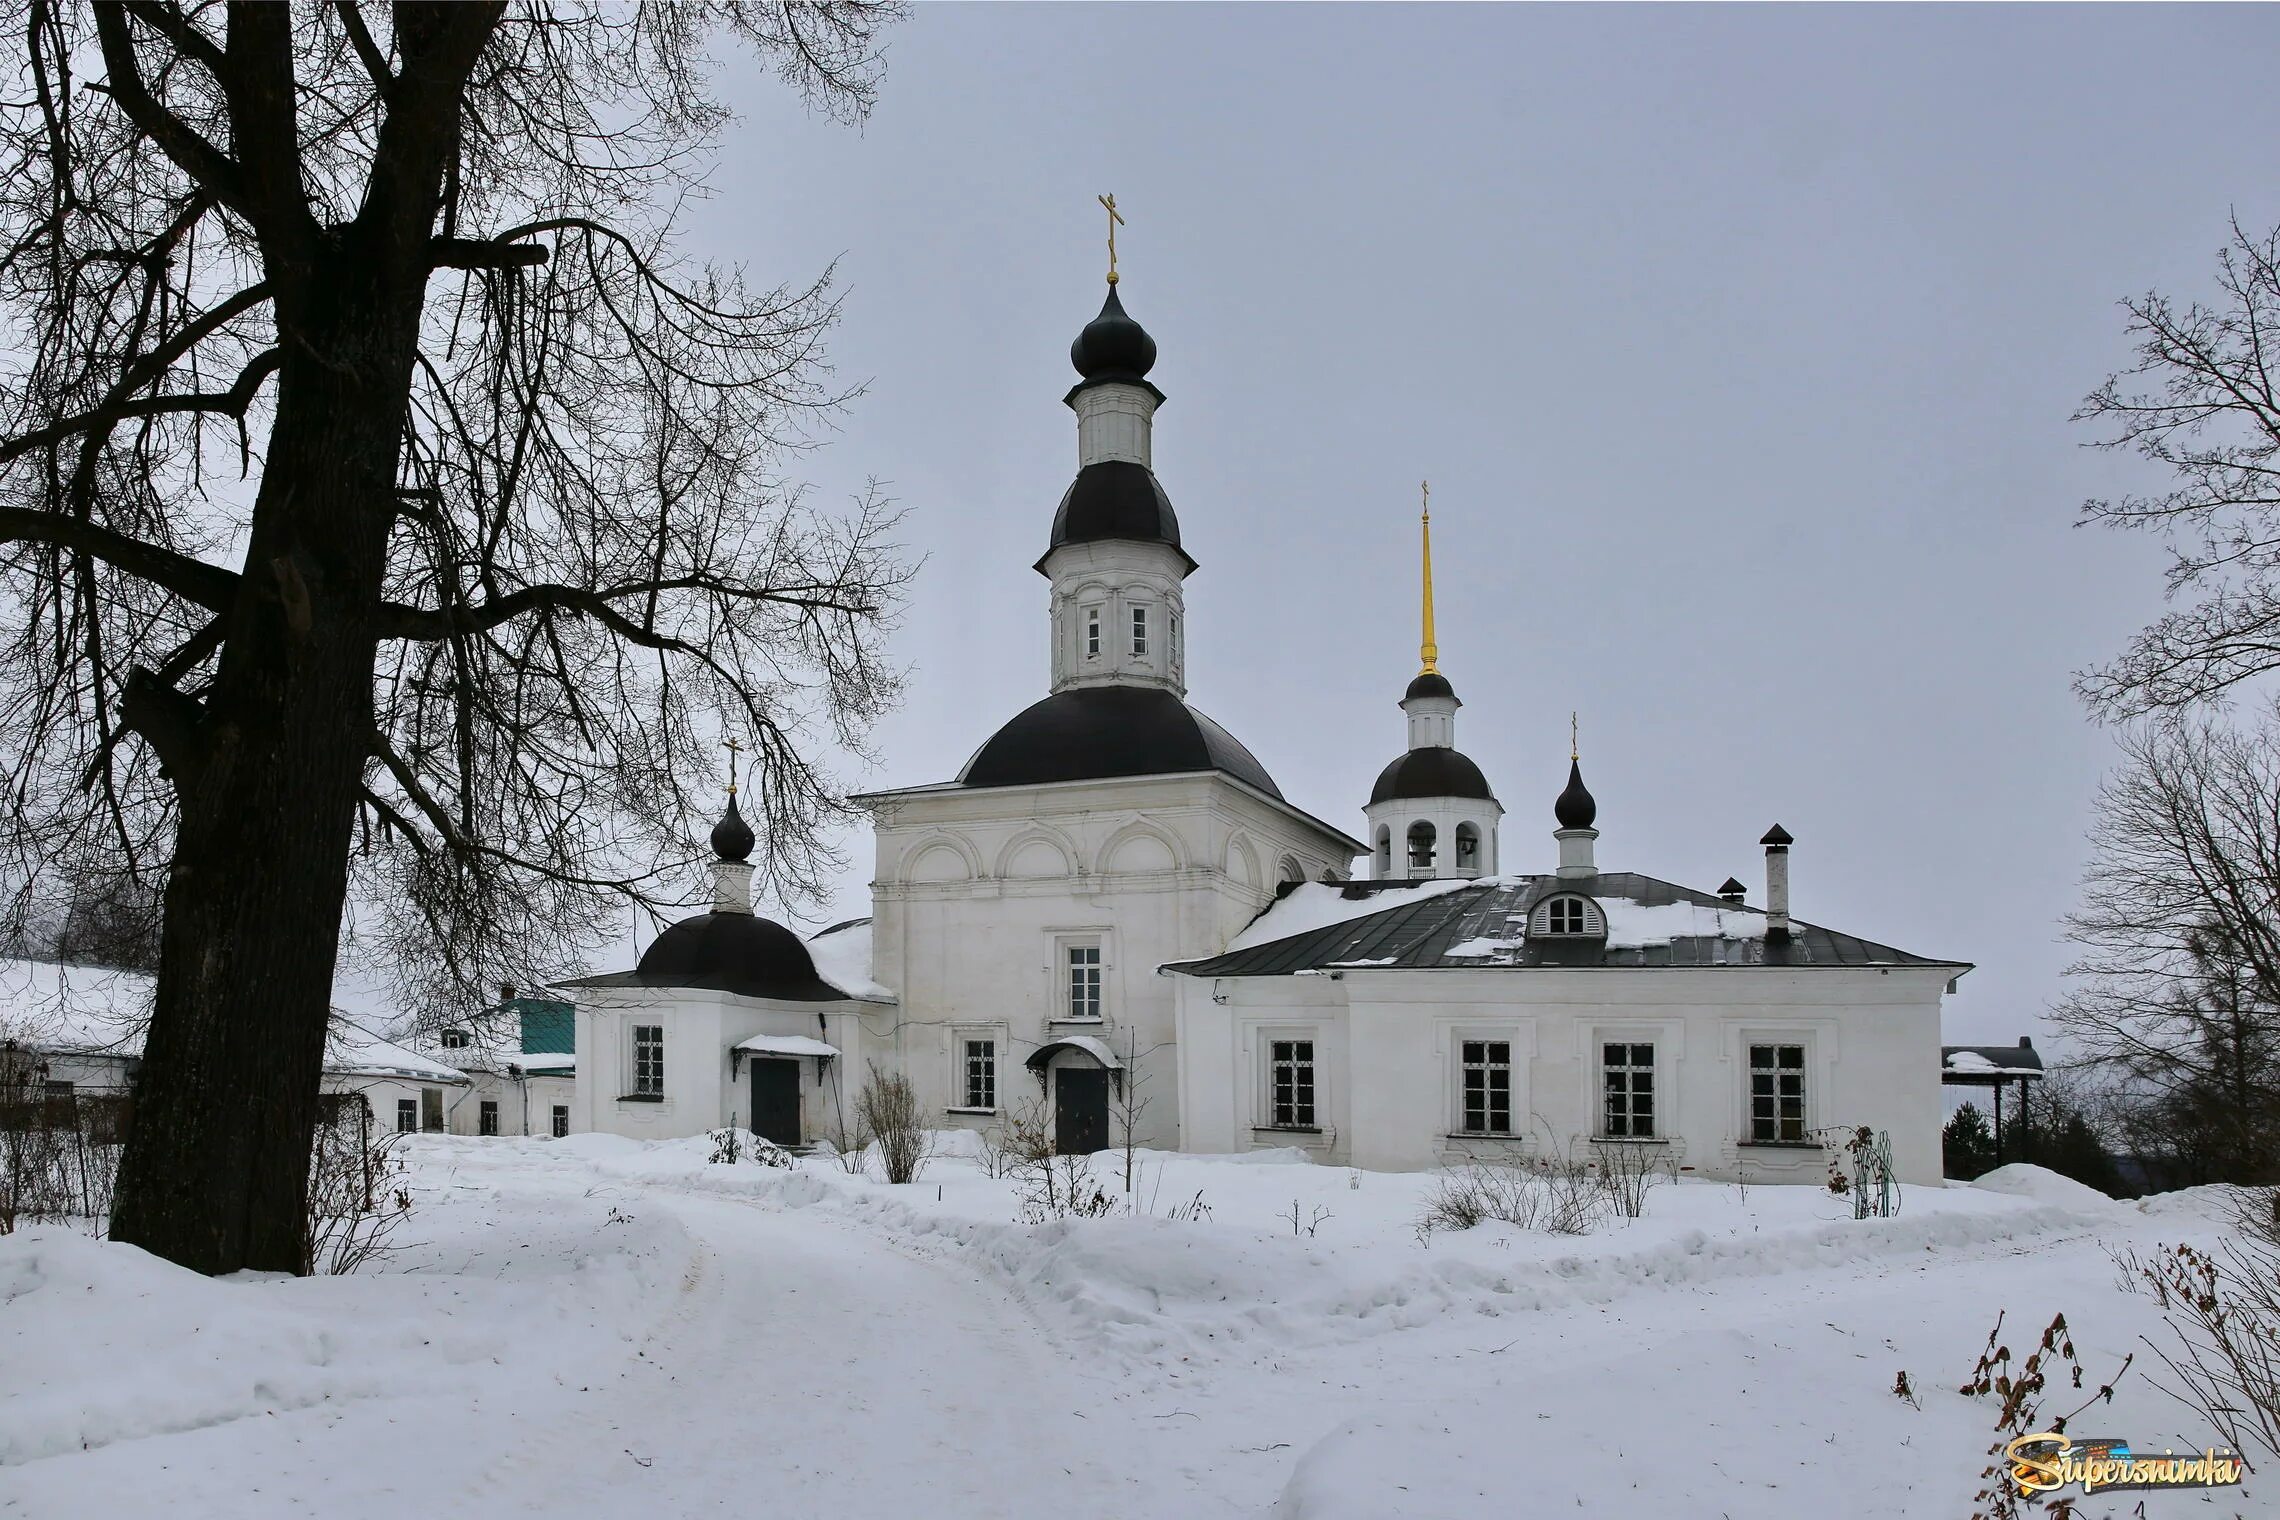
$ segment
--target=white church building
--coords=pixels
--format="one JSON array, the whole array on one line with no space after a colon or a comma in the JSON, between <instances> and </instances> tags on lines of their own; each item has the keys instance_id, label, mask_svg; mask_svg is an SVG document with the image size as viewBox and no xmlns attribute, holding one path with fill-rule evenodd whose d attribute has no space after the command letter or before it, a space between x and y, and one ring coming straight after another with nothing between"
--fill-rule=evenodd
<instances>
[{"instance_id":1,"label":"white church building","mask_svg":"<svg viewBox=\"0 0 2280 1520\"><path fill-rule=\"evenodd\" d=\"M1481 769L1454 746L1458 698L1433 648L1429 536L1425 542L1423 667L1402 698L1409 745L1377 778L1358 838L1295 805L1229 730L1186 704L1185 582L1196 570L1152 461L1155 341L1122 309L1113 277L1104 307L1072 345L1079 461L1035 568L1050 583L1051 690L988 737L956 779L859 796L874 823L873 914L806 940L751 910L747 858L755 842L734 801L714 831L715 906L662 932L631 970L563 984L577 1003L575 1129L672 1138L735 1122L791 1146L845 1138L869 1068L905 1073L939 1125L989 1129L1034 1102L1068 1151L1120 1143L1122 1118L1145 1146L1218 1153L1297 1144L1325 1163L1407 1170L1470 1156L1613 1143L1654 1145L1678 1168L1704 1177L1820 1182L1826 1174L1815 1130L1863 1125L1887 1132L1902 1181L1939 1180L1941 1000L1967 964L1913 955L1789 916L1787 833L1770 831L1762 907L1734 880L1707 894L1597 863L1596 807L1574 759L1545 846L1502 846L1503 810Z\"/></svg>"}]
</instances>

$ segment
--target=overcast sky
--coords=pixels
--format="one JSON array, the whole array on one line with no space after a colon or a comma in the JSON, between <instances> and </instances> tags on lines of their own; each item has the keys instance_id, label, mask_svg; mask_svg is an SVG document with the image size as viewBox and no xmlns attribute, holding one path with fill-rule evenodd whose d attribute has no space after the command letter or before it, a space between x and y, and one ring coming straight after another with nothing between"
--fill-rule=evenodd
<instances>
[{"instance_id":1,"label":"overcast sky","mask_svg":"<svg viewBox=\"0 0 2280 1520\"><path fill-rule=\"evenodd\" d=\"M1547 870L1572 708L1600 815L1599 862L1707 889L1734 873L1762 903L1761 833L1777 820L1791 830L1798 916L1977 968L1947 1007L1951 1040L2028 1033L2057 987L2091 793L2112 752L2069 691L2069 672L2109 655L2160 606L2157 547L2071 526L2079 501L2134 477L2067 420L2081 396L2128 355L2117 300L2148 288L2202 294L2233 208L2254 228L2280 217L2272 9L924 7L892 33L880 108L861 132L809 118L762 67L735 58L722 83L741 112L691 236L766 282L806 277L838 257L846 296L837 371L869 388L804 472L828 501L878 475L908 509L907 542L927 558L895 647L912 669L906 705L877 731L881 765L846 769L851 789L947 780L991 730L1048 689L1046 584L1030 570L1075 463L1067 345L1102 299L1102 190L1119 198L1124 302L1160 343L1156 466L1201 569L1188 583L1190 699L1251 746L1295 804L1356 833L1373 775L1405 745L1397 699L1416 666L1415 487L1433 480L1442 663L1465 701L1457 735L1503 800L1506 867ZM834 908L866 913L867 834Z\"/></svg>"}]
</instances>

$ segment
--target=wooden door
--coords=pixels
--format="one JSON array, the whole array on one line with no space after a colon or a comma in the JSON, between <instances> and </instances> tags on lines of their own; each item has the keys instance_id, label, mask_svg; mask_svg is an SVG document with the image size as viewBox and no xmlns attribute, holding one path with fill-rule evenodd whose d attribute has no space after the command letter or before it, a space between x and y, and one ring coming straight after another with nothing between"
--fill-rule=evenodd
<instances>
[{"instance_id":1,"label":"wooden door","mask_svg":"<svg viewBox=\"0 0 2280 1520\"><path fill-rule=\"evenodd\" d=\"M801 1145L800 1080L799 1062L795 1059L769 1059L755 1058L751 1060L752 1098L752 1131L762 1138L786 1147Z\"/></svg>"},{"instance_id":2,"label":"wooden door","mask_svg":"<svg viewBox=\"0 0 2280 1520\"><path fill-rule=\"evenodd\" d=\"M1054 1073L1056 1097L1056 1150L1062 1154L1090 1154L1108 1148L1108 1072L1103 1069L1062 1067Z\"/></svg>"}]
</instances>

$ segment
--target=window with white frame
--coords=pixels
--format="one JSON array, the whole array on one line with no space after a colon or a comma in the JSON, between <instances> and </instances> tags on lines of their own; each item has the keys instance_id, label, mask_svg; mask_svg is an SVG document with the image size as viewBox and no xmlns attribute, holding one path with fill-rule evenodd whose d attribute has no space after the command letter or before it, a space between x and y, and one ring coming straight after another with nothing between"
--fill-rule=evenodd
<instances>
[{"instance_id":1,"label":"window with white frame","mask_svg":"<svg viewBox=\"0 0 2280 1520\"><path fill-rule=\"evenodd\" d=\"M551 1105L551 1133L554 1138L563 1138L569 1134L569 1105Z\"/></svg>"},{"instance_id":2,"label":"window with white frame","mask_svg":"<svg viewBox=\"0 0 2280 1520\"><path fill-rule=\"evenodd\" d=\"M478 1134L482 1136L496 1136L499 1132L499 1103L494 1100L481 1100L479 1104L478 1125Z\"/></svg>"},{"instance_id":3,"label":"window with white frame","mask_svg":"<svg viewBox=\"0 0 2280 1520\"><path fill-rule=\"evenodd\" d=\"M465 1029L444 1029L441 1034L441 1046L445 1049L465 1049L469 1043L469 1038Z\"/></svg>"},{"instance_id":4,"label":"window with white frame","mask_svg":"<svg viewBox=\"0 0 2280 1520\"><path fill-rule=\"evenodd\" d=\"M656 1025L634 1025L631 1034L631 1095L640 1098L661 1098L664 1093L664 1028Z\"/></svg>"},{"instance_id":5,"label":"window with white frame","mask_svg":"<svg viewBox=\"0 0 2280 1520\"><path fill-rule=\"evenodd\" d=\"M1752 1144L1800 1144L1806 1141L1806 1100L1805 1050L1802 1044L1753 1044L1749 1046L1749 1133Z\"/></svg>"},{"instance_id":6,"label":"window with white frame","mask_svg":"<svg viewBox=\"0 0 2280 1520\"><path fill-rule=\"evenodd\" d=\"M1088 658L1097 658L1101 652L1102 637L1100 608L1095 607L1086 609L1085 616L1085 653Z\"/></svg>"},{"instance_id":7,"label":"window with white frame","mask_svg":"<svg viewBox=\"0 0 2280 1520\"><path fill-rule=\"evenodd\" d=\"M1064 976L1064 999L1061 1017L1068 1020L1098 1022L1102 1017L1102 947L1098 941L1066 942L1062 948Z\"/></svg>"},{"instance_id":8,"label":"window with white frame","mask_svg":"<svg viewBox=\"0 0 2280 1520\"><path fill-rule=\"evenodd\" d=\"M1650 1139L1656 1137L1654 1047L1651 1042L1609 1041L1601 1043L1602 1136L1613 1139Z\"/></svg>"},{"instance_id":9,"label":"window with white frame","mask_svg":"<svg viewBox=\"0 0 2280 1520\"><path fill-rule=\"evenodd\" d=\"M419 1128L418 1100L407 1098L400 1098L396 1105L396 1128L399 1133L416 1133Z\"/></svg>"},{"instance_id":10,"label":"window with white frame","mask_svg":"<svg viewBox=\"0 0 2280 1520\"><path fill-rule=\"evenodd\" d=\"M1584 903L1581 898L1565 897L1552 900L1548 905L1548 932L1555 935L1580 935L1586 932L1587 917Z\"/></svg>"},{"instance_id":11,"label":"window with white frame","mask_svg":"<svg viewBox=\"0 0 2280 1520\"><path fill-rule=\"evenodd\" d=\"M1465 1134L1511 1134L1512 1096L1511 1046L1507 1040L1461 1040L1461 1127Z\"/></svg>"},{"instance_id":12,"label":"window with white frame","mask_svg":"<svg viewBox=\"0 0 2280 1520\"><path fill-rule=\"evenodd\" d=\"M1148 652L1148 610L1144 605L1130 608L1131 626L1130 654L1135 657L1145 656Z\"/></svg>"},{"instance_id":13,"label":"window with white frame","mask_svg":"<svg viewBox=\"0 0 2280 1520\"><path fill-rule=\"evenodd\" d=\"M997 1047L994 1038L962 1037L960 1041L962 1107L994 1111L997 1105Z\"/></svg>"},{"instance_id":14,"label":"window with white frame","mask_svg":"<svg viewBox=\"0 0 2280 1520\"><path fill-rule=\"evenodd\" d=\"M1300 1039L1278 1039L1270 1041L1270 1122L1275 1128L1317 1128L1315 1054L1313 1041Z\"/></svg>"}]
</instances>

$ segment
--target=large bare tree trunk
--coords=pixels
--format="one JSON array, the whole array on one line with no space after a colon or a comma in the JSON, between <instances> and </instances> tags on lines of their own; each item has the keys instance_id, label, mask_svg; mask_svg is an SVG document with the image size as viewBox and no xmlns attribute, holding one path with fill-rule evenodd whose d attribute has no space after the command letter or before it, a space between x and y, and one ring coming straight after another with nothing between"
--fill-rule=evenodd
<instances>
[{"instance_id":1,"label":"large bare tree trunk","mask_svg":"<svg viewBox=\"0 0 2280 1520\"><path fill-rule=\"evenodd\" d=\"M418 291L408 303L358 300L326 314L318 330L344 335L320 361L287 362L231 634L203 718L165 747L183 801L134 1134L121 1162L112 1235L209 1274L245 1269L298 1272L305 1261L306 1192L355 812L372 733L375 648L370 609L378 600Z\"/></svg>"}]
</instances>

